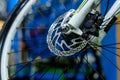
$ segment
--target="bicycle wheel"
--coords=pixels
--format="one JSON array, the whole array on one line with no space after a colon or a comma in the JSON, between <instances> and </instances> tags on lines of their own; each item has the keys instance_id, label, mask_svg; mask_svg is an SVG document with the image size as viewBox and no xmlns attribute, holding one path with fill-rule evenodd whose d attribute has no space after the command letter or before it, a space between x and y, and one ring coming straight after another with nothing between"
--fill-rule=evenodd
<instances>
[{"instance_id":1,"label":"bicycle wheel","mask_svg":"<svg viewBox=\"0 0 120 80\"><path fill-rule=\"evenodd\" d=\"M10 51L11 41L15 35L16 31L15 28L17 28L17 24L19 27L21 22L22 21L24 16L27 14L28 10L30 10L30 9L32 6L36 1L37 0L31 1L33 0L28 1L30 0L24 0L26 1L23 0L19 1L19 2L16 8L15 8L6 22L6 23L3 28L1 32L1 42L0 40L1 44L1 51L0 49L1 53L1 57L0 55L1 59L1 64L2 64L0 68L1 74L0 76L1 80L5 80L9 79L8 68L7 69L8 63L8 59L9 61L8 56L8 52ZM8 35L9 33L13 35ZM4 46L7 44L9 46ZM26 13L23 12L26 11ZM9 37L9 41L8 38L7 37Z\"/></svg>"},{"instance_id":2,"label":"bicycle wheel","mask_svg":"<svg viewBox=\"0 0 120 80\"><path fill-rule=\"evenodd\" d=\"M94 49L90 47L90 48L86 50L82 49L81 51L76 53L76 54L68 56L58 56L55 54L49 51L48 45L47 42L47 36L49 27L56 17L60 14L66 11L71 8L69 5L72 5L69 3L74 2L74 0L66 1L61 2L61 4L59 4L60 2L55 0L51 0L55 3L50 5L49 0L47 1L46 6L42 6L46 3L45 2L44 0L43 1L39 2L39 0L20 0L16 7L12 13L4 26L4 28L1 33L0 39L1 55L1 61L0 59L1 66L0 68L1 74L0 76L1 80L9 80L7 79L14 80L22 80L20 79L29 80L33 79L36 80L60 80L89 80L89 79L96 80L104 80L104 77L102 71L100 60L99 61L100 56L96 54L96 51L101 52L101 51ZM73 3L73 8L77 7L77 3L75 6ZM50 14L51 11L56 12ZM95 46L105 48L102 46ZM78 1L78 5L80 2L82 1ZM50 9L50 6L52 6L52 9ZM55 14L55 13L60 13L56 15ZM49 14L51 15L49 17L48 13ZM46 19L50 18L49 19L49 20ZM109 53L111 53L110 50ZM117 68L112 68L115 69Z\"/></svg>"}]
</instances>

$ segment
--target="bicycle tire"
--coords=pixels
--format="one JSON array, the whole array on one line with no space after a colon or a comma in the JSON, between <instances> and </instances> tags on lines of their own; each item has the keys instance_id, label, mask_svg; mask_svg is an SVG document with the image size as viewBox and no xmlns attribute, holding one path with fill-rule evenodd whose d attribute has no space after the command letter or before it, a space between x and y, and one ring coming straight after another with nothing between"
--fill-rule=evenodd
<instances>
[{"instance_id":1,"label":"bicycle tire","mask_svg":"<svg viewBox=\"0 0 120 80\"><path fill-rule=\"evenodd\" d=\"M10 15L3 27L3 29L1 31L0 37L1 39L0 40L1 45L0 46L1 47L0 53L3 53L3 51L5 48L4 48L4 44L5 44L7 35L8 36L10 30L11 30L13 22L15 21L16 17L18 17L18 16L22 9L23 10L23 8L30 2L30 0L20 0ZM5 70L5 68L4 69L1 68L3 64L2 65L0 65L0 72L1 72L1 75L0 75L1 80L7 80L7 79L10 79L8 78L8 73L4 73L8 71L4 71ZM1 60L0 60L1 62L0 63L4 63L2 61L3 58L2 57L4 54L0 55L1 58ZM1 75L4 75L4 77L1 76ZM32 5L30 5L31 7ZM10 38L10 39L12 39ZM32 1L32 0L31 0ZM14 29L15 30L15 29ZM4 34L4 35L3 35ZM4 66L5 67L5 66Z\"/></svg>"}]
</instances>

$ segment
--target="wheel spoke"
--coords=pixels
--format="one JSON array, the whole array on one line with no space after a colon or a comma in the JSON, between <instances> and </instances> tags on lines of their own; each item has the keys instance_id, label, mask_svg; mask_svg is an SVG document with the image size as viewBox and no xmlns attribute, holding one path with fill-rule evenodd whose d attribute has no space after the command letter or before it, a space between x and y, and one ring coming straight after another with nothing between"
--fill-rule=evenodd
<instances>
[{"instance_id":1,"label":"wheel spoke","mask_svg":"<svg viewBox=\"0 0 120 80\"><path fill-rule=\"evenodd\" d=\"M104 53L103 55L103 52L98 49L97 49L96 45L94 48L96 48L94 49L101 53L103 57L107 60L116 68L120 71L120 68L113 63L107 56L106 57ZM111 52L110 51L110 53L111 53ZM114 54L114 53L113 52L113 54Z\"/></svg>"},{"instance_id":2,"label":"wheel spoke","mask_svg":"<svg viewBox=\"0 0 120 80\"><path fill-rule=\"evenodd\" d=\"M30 65L28 64L32 64L30 63L34 61L29 61L31 62L28 62L25 64L19 69L15 72L16 73L12 75L11 74L10 79L14 79L18 73L24 69L26 67Z\"/></svg>"},{"instance_id":3,"label":"wheel spoke","mask_svg":"<svg viewBox=\"0 0 120 80\"><path fill-rule=\"evenodd\" d=\"M115 49L120 49L120 48L112 47L110 47L119 43L108 44L104 45L98 45L92 42L94 44L90 44L93 45L97 50L101 51L95 47L97 47L101 48L106 51L119 57L120 57L120 55L119 55L114 52L110 50L110 48Z\"/></svg>"},{"instance_id":4,"label":"wheel spoke","mask_svg":"<svg viewBox=\"0 0 120 80\"><path fill-rule=\"evenodd\" d=\"M86 61L86 62L89 68L90 68L98 74L102 80L104 80L104 79L103 75L99 73L96 69L94 69L86 58L83 59Z\"/></svg>"}]
</instances>

